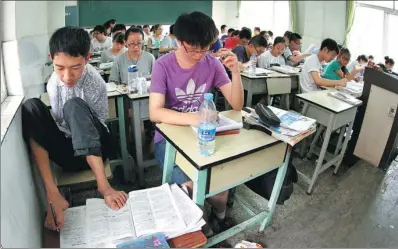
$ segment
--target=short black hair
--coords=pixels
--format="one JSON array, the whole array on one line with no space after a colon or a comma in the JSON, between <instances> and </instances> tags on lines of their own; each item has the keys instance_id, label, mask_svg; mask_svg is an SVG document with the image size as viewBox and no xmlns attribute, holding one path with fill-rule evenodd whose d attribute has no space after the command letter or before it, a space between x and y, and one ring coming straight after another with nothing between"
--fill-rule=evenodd
<instances>
[{"instance_id":1,"label":"short black hair","mask_svg":"<svg viewBox=\"0 0 398 249\"><path fill-rule=\"evenodd\" d=\"M174 24L172 24L169 28L169 33L173 35L174 35Z\"/></svg>"},{"instance_id":2,"label":"short black hair","mask_svg":"<svg viewBox=\"0 0 398 249\"><path fill-rule=\"evenodd\" d=\"M360 60L367 62L368 62L368 57L367 59L366 55L359 55L357 58L358 63Z\"/></svg>"},{"instance_id":3,"label":"short black hair","mask_svg":"<svg viewBox=\"0 0 398 249\"><path fill-rule=\"evenodd\" d=\"M144 39L144 34L142 30L136 27L130 27L126 32L124 36L125 41L127 41L130 34L135 33L141 34L142 35L142 39Z\"/></svg>"},{"instance_id":4,"label":"short black hair","mask_svg":"<svg viewBox=\"0 0 398 249\"><path fill-rule=\"evenodd\" d=\"M196 11L189 14L183 14L178 17L175 23L174 32L177 39L195 47L199 46L200 48L204 48L209 46L214 43L218 35L218 31L212 18L201 12Z\"/></svg>"},{"instance_id":5,"label":"short black hair","mask_svg":"<svg viewBox=\"0 0 398 249\"><path fill-rule=\"evenodd\" d=\"M289 36L289 40L290 42L300 40L303 38L297 33L293 33Z\"/></svg>"},{"instance_id":6,"label":"short black hair","mask_svg":"<svg viewBox=\"0 0 398 249\"><path fill-rule=\"evenodd\" d=\"M54 58L55 53L64 53L70 56L75 57L87 57L90 50L91 41L88 33L82 28L74 27L67 26L59 29L54 32L51 37L49 41L49 46L51 58Z\"/></svg>"},{"instance_id":7,"label":"short black hair","mask_svg":"<svg viewBox=\"0 0 398 249\"><path fill-rule=\"evenodd\" d=\"M225 25L221 25L221 30L225 29L227 26Z\"/></svg>"},{"instance_id":8,"label":"short black hair","mask_svg":"<svg viewBox=\"0 0 398 249\"><path fill-rule=\"evenodd\" d=\"M252 34L250 29L246 28L242 28L242 29L239 34L240 39L244 39L245 38L249 40L252 38Z\"/></svg>"},{"instance_id":9,"label":"short black hair","mask_svg":"<svg viewBox=\"0 0 398 249\"><path fill-rule=\"evenodd\" d=\"M115 19L111 19L107 21L106 21L103 26L107 29L109 28L111 24L115 24L116 22L116 20Z\"/></svg>"},{"instance_id":10,"label":"short black hair","mask_svg":"<svg viewBox=\"0 0 398 249\"><path fill-rule=\"evenodd\" d=\"M138 28L142 30L143 30L143 27L141 25L137 25L137 29Z\"/></svg>"},{"instance_id":11,"label":"short black hair","mask_svg":"<svg viewBox=\"0 0 398 249\"><path fill-rule=\"evenodd\" d=\"M96 25L93 30L93 32L97 32L105 34L106 30L106 28L104 26L100 25Z\"/></svg>"},{"instance_id":12,"label":"short black hair","mask_svg":"<svg viewBox=\"0 0 398 249\"><path fill-rule=\"evenodd\" d=\"M395 61L391 58L389 56L385 56L384 58L385 60L385 64L389 64L394 65L395 63Z\"/></svg>"},{"instance_id":13,"label":"short black hair","mask_svg":"<svg viewBox=\"0 0 398 249\"><path fill-rule=\"evenodd\" d=\"M273 32L269 30L270 31L267 31L270 37L273 37Z\"/></svg>"},{"instance_id":14,"label":"short black hair","mask_svg":"<svg viewBox=\"0 0 398 249\"><path fill-rule=\"evenodd\" d=\"M155 31L161 26L163 26L161 24L157 24L153 26L154 31Z\"/></svg>"},{"instance_id":15,"label":"short black hair","mask_svg":"<svg viewBox=\"0 0 398 249\"><path fill-rule=\"evenodd\" d=\"M124 35L123 33L119 33L115 35L112 40L114 42L116 42L120 44L124 44Z\"/></svg>"},{"instance_id":16,"label":"short black hair","mask_svg":"<svg viewBox=\"0 0 398 249\"><path fill-rule=\"evenodd\" d=\"M149 25L143 25L143 28L149 28Z\"/></svg>"},{"instance_id":17,"label":"short black hair","mask_svg":"<svg viewBox=\"0 0 398 249\"><path fill-rule=\"evenodd\" d=\"M368 58L369 59L373 59L374 61L374 56L373 55L369 55Z\"/></svg>"},{"instance_id":18,"label":"short black hair","mask_svg":"<svg viewBox=\"0 0 398 249\"><path fill-rule=\"evenodd\" d=\"M346 54L350 55L351 57L351 54L348 48L346 48L342 47L339 52L339 55Z\"/></svg>"},{"instance_id":19,"label":"short black hair","mask_svg":"<svg viewBox=\"0 0 398 249\"><path fill-rule=\"evenodd\" d=\"M339 49L338 45L336 41L330 38L326 38L328 39L323 40L321 44L320 50L324 49L322 48L326 48L330 51L335 51L338 55L339 53Z\"/></svg>"},{"instance_id":20,"label":"short black hair","mask_svg":"<svg viewBox=\"0 0 398 249\"><path fill-rule=\"evenodd\" d=\"M240 30L237 30L233 31L233 32L231 36L239 36L240 32Z\"/></svg>"},{"instance_id":21,"label":"short black hair","mask_svg":"<svg viewBox=\"0 0 398 249\"><path fill-rule=\"evenodd\" d=\"M259 35L263 36L268 32L266 31L260 31L260 34Z\"/></svg>"},{"instance_id":22,"label":"short black hair","mask_svg":"<svg viewBox=\"0 0 398 249\"><path fill-rule=\"evenodd\" d=\"M249 44L253 44L256 47L264 47L266 48L268 46L267 41L264 36L258 35L257 35L250 39Z\"/></svg>"},{"instance_id":23,"label":"short black hair","mask_svg":"<svg viewBox=\"0 0 398 249\"><path fill-rule=\"evenodd\" d=\"M274 46L280 43L286 44L285 43L285 41L283 37L279 36L277 36L274 40L273 46L274 44Z\"/></svg>"},{"instance_id":24,"label":"short black hair","mask_svg":"<svg viewBox=\"0 0 398 249\"><path fill-rule=\"evenodd\" d=\"M284 37L286 37L290 39L290 35L293 33L291 31L287 31L284 33Z\"/></svg>"},{"instance_id":25,"label":"short black hair","mask_svg":"<svg viewBox=\"0 0 398 249\"><path fill-rule=\"evenodd\" d=\"M256 30L260 32L261 32L261 31L260 27L254 27L255 32Z\"/></svg>"},{"instance_id":26,"label":"short black hair","mask_svg":"<svg viewBox=\"0 0 398 249\"><path fill-rule=\"evenodd\" d=\"M236 29L230 28L229 28L227 32L228 33L233 33L235 30Z\"/></svg>"},{"instance_id":27,"label":"short black hair","mask_svg":"<svg viewBox=\"0 0 398 249\"><path fill-rule=\"evenodd\" d=\"M113 33L119 31L126 31L126 26L123 24L117 24L113 27L112 31Z\"/></svg>"}]
</instances>

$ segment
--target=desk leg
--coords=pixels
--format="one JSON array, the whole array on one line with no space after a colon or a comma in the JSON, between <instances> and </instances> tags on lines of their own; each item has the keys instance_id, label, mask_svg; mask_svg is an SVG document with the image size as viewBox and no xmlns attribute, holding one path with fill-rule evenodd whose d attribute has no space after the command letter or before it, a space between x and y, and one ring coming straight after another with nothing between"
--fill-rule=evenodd
<instances>
[{"instance_id":1,"label":"desk leg","mask_svg":"<svg viewBox=\"0 0 398 249\"><path fill-rule=\"evenodd\" d=\"M308 138L305 138L305 139L301 141L300 156L302 158L304 157L306 148L307 148ZM302 115L305 116L306 116L307 113L309 108L309 104L306 102L304 102L304 106L302 110Z\"/></svg>"},{"instance_id":2,"label":"desk leg","mask_svg":"<svg viewBox=\"0 0 398 249\"><path fill-rule=\"evenodd\" d=\"M344 126L340 128L340 132L338 142L335 149L334 156L337 156L342 142L342 140L344 136L346 126L344 124Z\"/></svg>"},{"instance_id":3,"label":"desk leg","mask_svg":"<svg viewBox=\"0 0 398 249\"><path fill-rule=\"evenodd\" d=\"M346 136L344 140L343 146L340 153L341 157L341 158L336 165L336 167L334 173L335 174L337 174L337 172L340 166L344 156L347 146L348 142L350 138L353 125L354 121L351 121L348 128L346 131ZM344 128L342 133L344 134Z\"/></svg>"},{"instance_id":4,"label":"desk leg","mask_svg":"<svg viewBox=\"0 0 398 249\"><path fill-rule=\"evenodd\" d=\"M292 146L288 145L287 152L284 163L279 167L275 182L273 188L272 193L267 205L268 213L267 217L263 220L259 229L260 233L264 230L266 226L271 224L276 205L285 177L292 150Z\"/></svg>"},{"instance_id":5,"label":"desk leg","mask_svg":"<svg viewBox=\"0 0 398 249\"><path fill-rule=\"evenodd\" d=\"M251 107L252 105L252 98L253 94L252 89L252 80L249 80L247 92L246 108L247 107Z\"/></svg>"},{"instance_id":6,"label":"desk leg","mask_svg":"<svg viewBox=\"0 0 398 249\"><path fill-rule=\"evenodd\" d=\"M139 101L133 101L132 99L131 103L131 107L133 110L133 126L134 134L135 148L137 164L139 179L140 188L144 186L144 175L143 154L142 136L141 131L141 123L142 125L140 114L141 114Z\"/></svg>"},{"instance_id":7,"label":"desk leg","mask_svg":"<svg viewBox=\"0 0 398 249\"><path fill-rule=\"evenodd\" d=\"M318 129L312 142L311 143L309 151L307 155L308 158L310 158L315 148L320 136L322 132L325 127L326 126L320 125L319 125Z\"/></svg>"},{"instance_id":8,"label":"desk leg","mask_svg":"<svg viewBox=\"0 0 398 249\"><path fill-rule=\"evenodd\" d=\"M171 183L172 178L172 174L175 163L176 153L176 149L168 142L166 142L165 154L163 171L162 184L169 183Z\"/></svg>"},{"instance_id":9,"label":"desk leg","mask_svg":"<svg viewBox=\"0 0 398 249\"><path fill-rule=\"evenodd\" d=\"M125 121L124 100L124 96L118 96L117 98L118 112L118 121L120 137L120 145L123 163L124 173L124 178L125 182L129 182L130 170L128 164L128 153L127 149L126 132Z\"/></svg>"},{"instance_id":10,"label":"desk leg","mask_svg":"<svg viewBox=\"0 0 398 249\"><path fill-rule=\"evenodd\" d=\"M193 200L200 208L204 209L205 198L206 192L207 173L207 169L203 169L205 170L198 170L196 175L193 180Z\"/></svg>"},{"instance_id":11,"label":"desk leg","mask_svg":"<svg viewBox=\"0 0 398 249\"><path fill-rule=\"evenodd\" d=\"M311 194L312 192L313 187L316 181L322 167L324 158L327 151L327 149L332 131L332 127L334 122L336 118L336 116L337 115L334 114L330 115L328 125L325 134L324 140L315 169L312 177L311 182L307 191L308 194Z\"/></svg>"}]
</instances>

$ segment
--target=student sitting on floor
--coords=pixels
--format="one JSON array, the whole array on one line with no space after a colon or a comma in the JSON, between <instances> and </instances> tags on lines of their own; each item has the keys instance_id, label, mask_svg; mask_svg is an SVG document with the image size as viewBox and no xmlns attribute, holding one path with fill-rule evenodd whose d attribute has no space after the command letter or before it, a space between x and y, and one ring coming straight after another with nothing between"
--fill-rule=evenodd
<instances>
[{"instance_id":1,"label":"student sitting on floor","mask_svg":"<svg viewBox=\"0 0 398 249\"><path fill-rule=\"evenodd\" d=\"M127 50L124 45L124 34L122 33L117 33L113 38L113 44L112 48L110 48L104 51L103 52L101 55L101 63L109 62L113 62L115 58L123 53Z\"/></svg>"},{"instance_id":2,"label":"student sitting on floor","mask_svg":"<svg viewBox=\"0 0 398 249\"><path fill-rule=\"evenodd\" d=\"M350 51L346 48L342 48L339 53L336 60L334 60L326 66L325 70L324 71L323 78L331 80L339 80L345 78L349 81L354 79L355 75L360 72L361 68L357 68L355 69L350 73L347 68L348 63L350 60L351 56Z\"/></svg>"},{"instance_id":3,"label":"student sitting on floor","mask_svg":"<svg viewBox=\"0 0 398 249\"><path fill-rule=\"evenodd\" d=\"M244 46L240 45L233 49L232 52L237 55L237 58L240 63L239 62L240 71L242 71L248 66L247 62L248 63L252 54L256 54L257 57L261 56L266 50L267 45L267 41L266 40L263 36L259 35L257 35L250 40L248 45Z\"/></svg>"},{"instance_id":4,"label":"student sitting on floor","mask_svg":"<svg viewBox=\"0 0 398 249\"><path fill-rule=\"evenodd\" d=\"M52 36L49 43L50 54L54 67L54 71L48 82L47 89L51 105L51 114L48 107L40 100L36 98L29 99L22 105L22 128L24 138L32 154L34 162L38 169L45 185L47 200L47 214L45 226L54 230L55 226L49 204L53 204L57 220L58 227L62 228L64 224L64 211L69 205L59 191L52 175L50 164L50 159L66 171L74 171L92 168L97 182L98 190L104 197L106 203L114 210L123 207L127 199L126 194L113 189L108 182L105 173L103 161L108 158L111 151L110 135L104 121L108 118L108 103L105 82L94 67L87 63L90 46L89 34L83 29L72 27L65 27L56 31Z\"/></svg>"},{"instance_id":5,"label":"student sitting on floor","mask_svg":"<svg viewBox=\"0 0 398 249\"><path fill-rule=\"evenodd\" d=\"M151 91L149 101L150 118L152 122L186 126L190 125L198 127L199 121L199 116L197 112L205 94L218 87L234 110L242 110L244 96L242 83L236 55L226 49L218 51L222 56L228 55L222 62L211 54L210 47L217 37L217 29L213 20L202 12L194 12L190 14L182 14L175 23L175 35L179 43L179 47L175 53L170 53L161 57L155 63L152 75ZM218 223L221 227L225 225L226 206L228 195L228 190L207 199L213 207ZM159 167L163 168L165 154L166 140L156 131L154 140L155 144L155 154ZM192 182L180 168L175 165L172 175L172 182L180 184L184 183L192 190ZM232 72L232 82L228 77L223 64ZM205 233L209 236L213 234L209 228Z\"/></svg>"},{"instance_id":6,"label":"student sitting on floor","mask_svg":"<svg viewBox=\"0 0 398 249\"><path fill-rule=\"evenodd\" d=\"M91 52L93 52L102 51L112 47L112 38L105 35L106 32L105 27L100 25L98 25L94 27L93 34L94 38L91 41Z\"/></svg>"},{"instance_id":7,"label":"student sitting on floor","mask_svg":"<svg viewBox=\"0 0 398 249\"><path fill-rule=\"evenodd\" d=\"M170 26L169 31L169 35L164 38L161 42L160 44L159 55L160 56L164 55L170 52L175 51L178 47L177 41L175 36L174 33L174 24Z\"/></svg>"},{"instance_id":8,"label":"student sitting on floor","mask_svg":"<svg viewBox=\"0 0 398 249\"><path fill-rule=\"evenodd\" d=\"M268 50L263 54L259 57L258 66L261 68L268 68L272 66L273 65L277 65L281 66L285 65L285 60L283 56L282 56L284 52L285 48L285 42L283 38L279 36L275 38L273 45L271 50Z\"/></svg>"},{"instance_id":9,"label":"student sitting on floor","mask_svg":"<svg viewBox=\"0 0 398 249\"><path fill-rule=\"evenodd\" d=\"M142 50L143 38L144 36L143 31L135 27L128 29L124 37L125 41L125 45L128 47L127 51L116 57L113 64L109 78L109 81L126 84L128 83L128 67L132 65L136 65L139 73L151 74L152 70L153 63L156 61L153 55L147 52Z\"/></svg>"},{"instance_id":10,"label":"student sitting on floor","mask_svg":"<svg viewBox=\"0 0 398 249\"><path fill-rule=\"evenodd\" d=\"M302 53L300 52L301 42L302 37L298 34L296 33L292 33L289 37L289 45L287 46L283 55L286 61L286 64L290 66L294 66L301 62L306 57L311 55L311 53Z\"/></svg>"},{"instance_id":11,"label":"student sitting on floor","mask_svg":"<svg viewBox=\"0 0 398 249\"><path fill-rule=\"evenodd\" d=\"M334 59L339 53L339 49L337 44L335 40L328 38L322 42L319 52L308 57L305 62L300 75L300 84L303 92L310 92L319 90L319 86L346 86L347 80L346 78L338 80L330 80L322 78L320 74L321 68L321 63L324 62L328 63Z\"/></svg>"}]
</instances>

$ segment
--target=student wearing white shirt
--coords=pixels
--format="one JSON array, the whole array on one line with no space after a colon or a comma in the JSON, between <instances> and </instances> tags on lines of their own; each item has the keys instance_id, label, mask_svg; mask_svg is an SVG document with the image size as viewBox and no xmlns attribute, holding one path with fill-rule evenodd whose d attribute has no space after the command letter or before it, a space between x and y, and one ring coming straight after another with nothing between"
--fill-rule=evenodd
<instances>
[{"instance_id":1,"label":"student wearing white shirt","mask_svg":"<svg viewBox=\"0 0 398 249\"><path fill-rule=\"evenodd\" d=\"M259 57L258 66L261 68L268 68L272 66L273 64L277 64L281 66L285 65L285 60L283 56L282 56L284 52L285 48L285 42L283 38L284 37L276 37L273 44L272 49L267 51Z\"/></svg>"},{"instance_id":2,"label":"student wearing white shirt","mask_svg":"<svg viewBox=\"0 0 398 249\"><path fill-rule=\"evenodd\" d=\"M368 59L366 56L367 55L361 55L359 56L358 56L357 60L353 61L350 62L346 67L348 71L348 72L352 73L359 67L363 67L367 65ZM355 76L355 79L357 79L364 73L362 72L357 72Z\"/></svg>"},{"instance_id":3,"label":"student wearing white shirt","mask_svg":"<svg viewBox=\"0 0 398 249\"><path fill-rule=\"evenodd\" d=\"M322 78L320 74L322 62L329 62L333 60L339 53L339 49L337 44L335 40L328 38L322 42L319 52L308 57L305 62L300 75L300 85L303 92L310 92L319 90L319 86L332 86L330 87L339 86L346 86L347 82L346 78L339 80L330 80Z\"/></svg>"},{"instance_id":4,"label":"student wearing white shirt","mask_svg":"<svg viewBox=\"0 0 398 249\"><path fill-rule=\"evenodd\" d=\"M301 53L300 50L302 37L299 34L295 33L291 33L289 37L289 43L285 50L284 55L285 60L286 58L286 63L290 66L294 66L301 62L304 58L311 55L311 53Z\"/></svg>"},{"instance_id":5,"label":"student wearing white shirt","mask_svg":"<svg viewBox=\"0 0 398 249\"><path fill-rule=\"evenodd\" d=\"M124 35L124 33L117 33L113 38L113 44L112 48L110 48L104 51L103 52L101 55L101 63L112 62L113 62L116 57L124 53L127 49L125 46Z\"/></svg>"},{"instance_id":6,"label":"student wearing white shirt","mask_svg":"<svg viewBox=\"0 0 398 249\"><path fill-rule=\"evenodd\" d=\"M147 44L147 51L153 54L155 57L157 59L159 55L160 44L163 38L162 35L163 29L162 25L158 24L156 24L153 28L153 36L149 37Z\"/></svg>"},{"instance_id":7,"label":"student wearing white shirt","mask_svg":"<svg viewBox=\"0 0 398 249\"><path fill-rule=\"evenodd\" d=\"M98 25L94 27L93 32L93 36L96 37L92 39L91 42L91 52L93 52L102 51L112 47L112 38L105 35L106 29L105 31L105 27L101 25Z\"/></svg>"},{"instance_id":8,"label":"student wearing white shirt","mask_svg":"<svg viewBox=\"0 0 398 249\"><path fill-rule=\"evenodd\" d=\"M144 40L144 51L147 51L147 45L149 38L152 35L150 31L150 27L149 25L145 25L143 26Z\"/></svg>"},{"instance_id":9,"label":"student wearing white shirt","mask_svg":"<svg viewBox=\"0 0 398 249\"><path fill-rule=\"evenodd\" d=\"M161 42L160 45L159 53L159 57L170 52L175 51L178 47L178 43L176 38L174 34L174 24L170 26L169 31L169 36L165 37Z\"/></svg>"}]
</instances>

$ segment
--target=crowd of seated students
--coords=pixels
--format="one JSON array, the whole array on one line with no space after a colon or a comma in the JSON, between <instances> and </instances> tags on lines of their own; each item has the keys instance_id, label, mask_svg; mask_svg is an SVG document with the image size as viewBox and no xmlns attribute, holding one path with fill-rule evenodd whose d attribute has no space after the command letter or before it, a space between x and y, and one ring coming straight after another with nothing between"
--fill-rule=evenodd
<instances>
[{"instance_id":1,"label":"crowd of seated students","mask_svg":"<svg viewBox=\"0 0 398 249\"><path fill-rule=\"evenodd\" d=\"M151 75L151 88L149 100L149 111L151 122L197 126L199 121L198 111L201 101L187 101L193 93L202 99L204 94L215 88L219 89L234 110L242 110L244 101L244 94L240 74L247 66L251 56L255 54L258 58L258 66L264 68L274 65L289 65L294 66L303 63L300 79L302 92L316 91L321 86L345 86L349 80L360 78L364 65L374 61L373 56L359 55L356 61L350 62L351 54L347 48L340 48L335 40L328 38L323 40L318 50L307 53L300 52L302 38L299 34L288 31L273 40L273 31L263 31L258 27L254 28L253 36L250 28L242 27L239 31L222 25L219 32L213 20L202 12L193 12L189 14L182 14L170 28L168 36L162 37L163 26L159 24L152 26L152 35L150 25L127 27L113 19L102 25L96 25L90 34L81 28L65 27L58 30L52 35L49 44L51 58L54 64L54 71L47 85L51 106L51 111L38 99L31 99L25 102L22 107L23 133L45 185L48 201L53 203L59 228L64 227L63 213L69 204L58 191L50 169L50 159L67 170L91 169L95 174L99 191L104 197L107 204L115 210L123 207L127 199L126 193L112 189L105 176L103 162L110 154L109 132L105 124L108 114L107 92L105 83L95 68L86 62L89 56L95 52L102 51L101 62L113 62L109 81L127 84L128 79L127 68L131 65L137 65L138 71ZM220 228L228 226L226 212L229 190L207 199L213 208L212 212ZM154 139L156 160L162 169L166 142L160 134L156 133ZM192 192L192 182L179 167L174 166L172 182L186 185ZM392 58L385 57L384 70L391 73L395 63ZM48 228L55 229L55 225L51 215L48 215L45 223ZM210 237L215 232L208 226L204 232ZM328 63L322 75L322 63ZM154 50L158 50L159 57L152 55Z\"/></svg>"}]
</instances>

